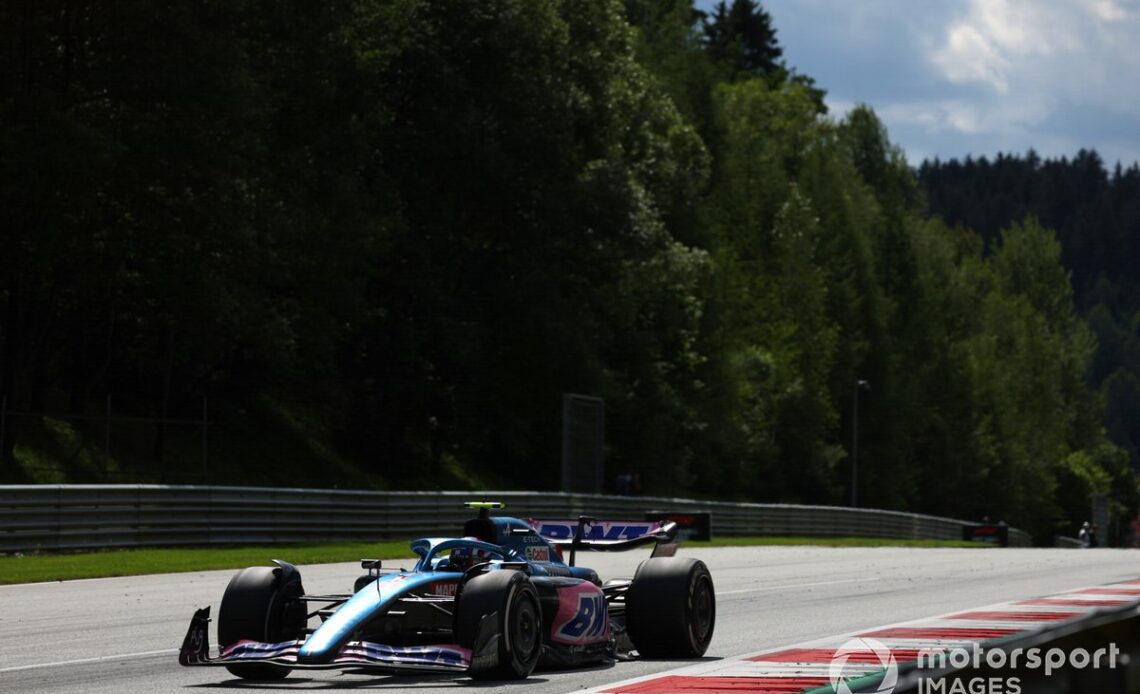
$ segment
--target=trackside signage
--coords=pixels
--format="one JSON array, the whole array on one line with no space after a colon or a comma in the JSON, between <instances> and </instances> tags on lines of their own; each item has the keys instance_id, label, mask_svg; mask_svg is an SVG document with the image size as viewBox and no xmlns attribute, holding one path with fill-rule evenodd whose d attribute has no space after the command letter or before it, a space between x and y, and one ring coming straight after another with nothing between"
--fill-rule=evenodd
<instances>
[{"instance_id":1,"label":"trackside signage","mask_svg":"<svg viewBox=\"0 0 1140 694\"><path fill-rule=\"evenodd\" d=\"M670 521L677 524L679 538L684 539L704 541L711 540L711 513L707 511L683 512L674 512L652 511L645 514L646 519L653 521Z\"/></svg>"},{"instance_id":2,"label":"trackside signage","mask_svg":"<svg viewBox=\"0 0 1140 694\"><path fill-rule=\"evenodd\" d=\"M981 525L967 525L963 526L963 539L966 541L976 541L992 543L1004 547L1009 547L1009 526L1002 524L993 525L991 524L983 524Z\"/></svg>"}]
</instances>

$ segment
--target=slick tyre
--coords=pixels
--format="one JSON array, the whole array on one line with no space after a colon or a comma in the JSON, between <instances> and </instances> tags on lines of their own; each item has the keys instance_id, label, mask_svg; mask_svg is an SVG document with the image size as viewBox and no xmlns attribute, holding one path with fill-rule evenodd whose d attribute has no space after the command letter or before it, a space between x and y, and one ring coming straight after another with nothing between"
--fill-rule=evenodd
<instances>
[{"instance_id":1,"label":"slick tyre","mask_svg":"<svg viewBox=\"0 0 1140 694\"><path fill-rule=\"evenodd\" d=\"M303 634L307 621L304 603L296 599L304 593L299 573L278 567L249 567L236 574L227 586L218 612L218 642L223 649L241 640L275 643L298 638ZM253 680L280 680L289 674L290 668L270 664L252 663L226 665L227 669L237 677Z\"/></svg>"},{"instance_id":2,"label":"slick tyre","mask_svg":"<svg viewBox=\"0 0 1140 694\"><path fill-rule=\"evenodd\" d=\"M715 624L715 593L711 576L705 564L693 557L650 558L639 565L626 596L626 618L628 634L639 655L649 658L698 658L705 653L711 640Z\"/></svg>"},{"instance_id":3,"label":"slick tyre","mask_svg":"<svg viewBox=\"0 0 1140 694\"><path fill-rule=\"evenodd\" d=\"M522 572L504 569L491 571L473 578L464 585L458 598L455 616L455 631L457 644L473 650L473 664L469 674L475 679L506 680L526 678L534 669L542 653L543 643L543 628L541 608L537 591L528 577ZM482 621L486 617L496 629L490 633L499 633L495 664L484 665L476 663L479 648L484 644L478 643Z\"/></svg>"}]
</instances>

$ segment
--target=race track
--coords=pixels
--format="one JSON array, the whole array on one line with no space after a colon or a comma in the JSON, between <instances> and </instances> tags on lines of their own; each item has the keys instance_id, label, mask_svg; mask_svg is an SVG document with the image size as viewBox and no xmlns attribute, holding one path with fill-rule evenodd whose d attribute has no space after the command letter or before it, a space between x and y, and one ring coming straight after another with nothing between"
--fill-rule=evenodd
<instances>
[{"instance_id":1,"label":"race track","mask_svg":"<svg viewBox=\"0 0 1140 694\"><path fill-rule=\"evenodd\" d=\"M1091 585L1140 578L1140 553L1124 550L830 548L768 547L681 550L708 562L719 594L716 633L706 658L724 658L877 626L1005 601L1051 594ZM0 633L0 692L152 693L245 689L268 690L324 690L335 689L506 691L564 693L675 668L685 663L658 661L623 662L612 667L563 672L539 672L523 683L476 686L468 679L444 676L365 676L325 671L295 672L285 683L268 686L244 683L220 668L181 668L175 655L195 607L218 604L232 571L203 572L0 587L0 610L5 628ZM360 569L353 563L301 567L308 592L346 592ZM646 553L587 555L582 563L597 568L603 579L629 575ZM269 557L249 557L252 565Z\"/></svg>"}]
</instances>

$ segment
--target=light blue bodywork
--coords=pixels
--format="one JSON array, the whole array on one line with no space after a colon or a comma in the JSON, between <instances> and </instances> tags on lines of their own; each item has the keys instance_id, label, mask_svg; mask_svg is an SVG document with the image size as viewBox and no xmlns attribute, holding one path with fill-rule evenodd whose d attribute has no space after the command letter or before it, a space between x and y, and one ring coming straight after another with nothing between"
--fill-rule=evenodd
<instances>
[{"instance_id":1,"label":"light blue bodywork","mask_svg":"<svg viewBox=\"0 0 1140 694\"><path fill-rule=\"evenodd\" d=\"M298 653L298 659L303 662L323 662L334 658L345 643L373 617L384 612L391 604L412 591L440 581L462 581L464 573L455 571L436 570L439 553L461 547L482 550L494 557L514 561L522 561L512 549L504 556L503 547L471 539L441 538L424 538L413 542L411 548L421 559L412 571L382 575L360 590L324 621L303 644Z\"/></svg>"}]
</instances>

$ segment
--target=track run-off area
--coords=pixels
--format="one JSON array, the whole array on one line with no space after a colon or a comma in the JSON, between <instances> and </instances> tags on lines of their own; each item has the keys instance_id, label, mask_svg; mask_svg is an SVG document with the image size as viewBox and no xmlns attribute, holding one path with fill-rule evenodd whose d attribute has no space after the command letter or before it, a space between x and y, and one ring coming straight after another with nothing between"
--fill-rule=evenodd
<instances>
[{"instance_id":1,"label":"track run-off area","mask_svg":"<svg viewBox=\"0 0 1140 694\"><path fill-rule=\"evenodd\" d=\"M619 682L693 666L716 669L716 664L747 655L874 629L885 625L931 618L999 603L1029 600L1099 585L1140 579L1140 553L1124 550L844 548L810 547L682 548L680 554L702 558L710 568L717 591L717 624L711 647L702 662L641 660L582 670L537 672L525 681L513 683L477 683L455 676L360 675L329 671L294 671L286 681L266 685L237 680L222 668L182 668L177 663L177 651L195 608L219 604L231 570L0 586L0 609L5 627L0 633L0 692L85 692L141 693L246 689L261 691L349 689L495 691L563 693L606 688ZM357 563L300 566L308 593L348 592L360 571ZM596 568L603 579L630 576L647 553L635 551L621 554L584 554L579 563ZM274 557L250 556L250 565L266 563Z\"/></svg>"}]
</instances>

